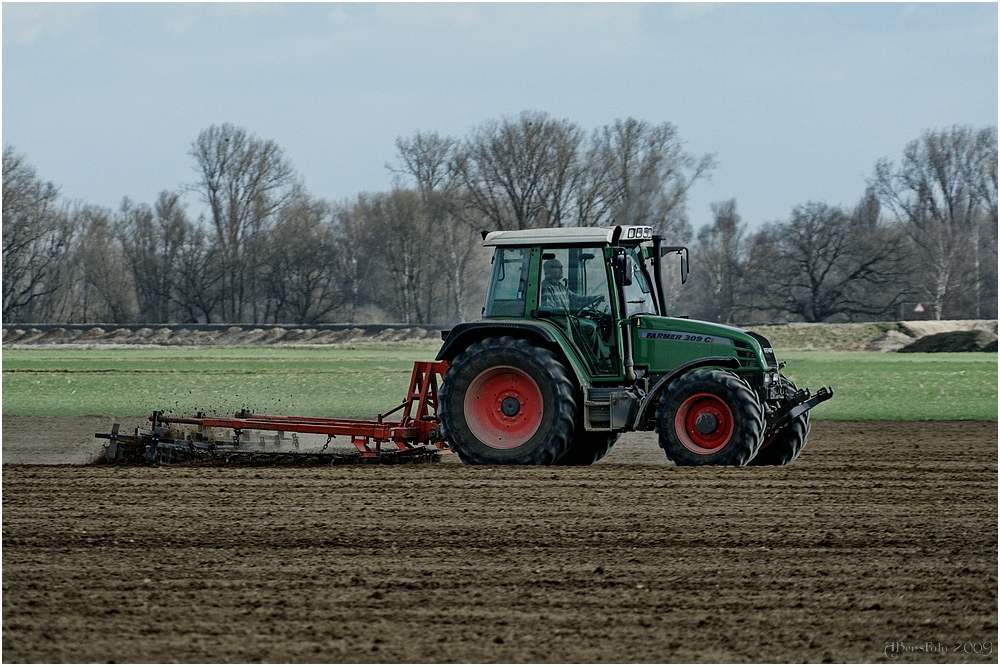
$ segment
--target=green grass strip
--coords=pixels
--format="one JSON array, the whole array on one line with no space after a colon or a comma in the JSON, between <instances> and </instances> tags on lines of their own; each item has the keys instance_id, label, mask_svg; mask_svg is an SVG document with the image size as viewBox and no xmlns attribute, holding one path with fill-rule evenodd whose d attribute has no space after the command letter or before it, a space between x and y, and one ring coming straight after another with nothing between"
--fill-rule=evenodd
<instances>
[{"instance_id":1,"label":"green grass strip","mask_svg":"<svg viewBox=\"0 0 1000 666\"><path fill-rule=\"evenodd\" d=\"M33 416L102 415L112 417L143 416L152 412L230 414L245 408L261 413L369 419L396 406L404 398L414 360L432 360L441 344L434 341L315 347L217 347L4 349L3 354L3 414ZM884 354L865 352L780 352L778 357L788 363L784 372L802 387L834 386L836 397L813 410L814 419L904 420L997 420L997 354Z\"/></svg>"},{"instance_id":2,"label":"green grass strip","mask_svg":"<svg viewBox=\"0 0 1000 666\"><path fill-rule=\"evenodd\" d=\"M244 347L125 349L5 349L3 356L3 413L33 416L75 416L79 415L142 416L159 409L174 414L202 411L214 415L230 415L244 408L260 413L276 413L293 415L371 418L396 406L405 396L414 360L433 360L440 342L372 344L315 348Z\"/></svg>"},{"instance_id":3,"label":"green grass strip","mask_svg":"<svg viewBox=\"0 0 1000 666\"><path fill-rule=\"evenodd\" d=\"M848 420L979 420L998 421L998 357L996 353L904 354L865 352L793 352L782 354L778 357L788 363L783 372L799 385L815 389L829 384L835 391L835 398L813 409L812 418Z\"/></svg>"}]
</instances>

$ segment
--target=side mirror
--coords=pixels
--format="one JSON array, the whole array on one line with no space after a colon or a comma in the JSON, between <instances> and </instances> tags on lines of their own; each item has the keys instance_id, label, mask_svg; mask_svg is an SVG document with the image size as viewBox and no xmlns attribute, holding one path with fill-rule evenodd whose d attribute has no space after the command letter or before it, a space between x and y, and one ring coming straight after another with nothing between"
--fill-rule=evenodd
<instances>
[{"instance_id":1,"label":"side mirror","mask_svg":"<svg viewBox=\"0 0 1000 666\"><path fill-rule=\"evenodd\" d=\"M681 246L670 246L668 247L662 247L660 250L661 257L669 253L677 253L681 255L681 278L682 284L686 283L688 277L689 267L689 252L687 247Z\"/></svg>"},{"instance_id":2,"label":"side mirror","mask_svg":"<svg viewBox=\"0 0 1000 666\"><path fill-rule=\"evenodd\" d=\"M630 286L632 283L632 268L630 259L622 248L616 251L614 259L614 266L617 279L623 286Z\"/></svg>"}]
</instances>

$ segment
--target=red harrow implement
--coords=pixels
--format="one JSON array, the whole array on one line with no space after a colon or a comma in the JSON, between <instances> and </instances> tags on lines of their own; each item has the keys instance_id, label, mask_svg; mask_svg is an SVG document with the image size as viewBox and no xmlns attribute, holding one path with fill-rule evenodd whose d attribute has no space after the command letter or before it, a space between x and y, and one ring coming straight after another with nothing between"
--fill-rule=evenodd
<instances>
[{"instance_id":1,"label":"red harrow implement","mask_svg":"<svg viewBox=\"0 0 1000 666\"><path fill-rule=\"evenodd\" d=\"M437 413L439 382L448 365L445 361L415 362L406 399L394 409L377 416L376 420L334 419L253 414L244 410L229 418L212 417L201 414L191 417L175 417L156 411L149 416L150 430L136 429L133 435L119 435L120 424L114 424L110 433L98 433L95 437L110 440L105 449L105 461L115 463L157 463L204 461L265 465L288 464L332 464L358 462L434 462L448 448L440 434ZM326 442L319 451L301 451L299 436L326 436ZM329 444L337 437L350 438L354 451L330 451Z\"/></svg>"}]
</instances>

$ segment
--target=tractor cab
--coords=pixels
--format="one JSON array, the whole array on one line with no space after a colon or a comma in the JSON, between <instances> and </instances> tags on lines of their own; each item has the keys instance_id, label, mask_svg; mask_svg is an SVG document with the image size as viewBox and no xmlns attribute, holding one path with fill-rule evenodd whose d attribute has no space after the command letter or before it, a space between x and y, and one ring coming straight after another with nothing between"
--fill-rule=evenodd
<instances>
[{"instance_id":1,"label":"tractor cab","mask_svg":"<svg viewBox=\"0 0 1000 666\"><path fill-rule=\"evenodd\" d=\"M559 334L574 350L585 367L587 377L597 382L623 379L631 372L627 365L634 347L632 321L641 322L642 315L659 318L668 316L660 260L667 253L681 254L681 281L686 281L688 266L687 248L662 246L662 239L648 225L609 228L586 228L491 232L484 237L484 245L495 247L492 271L483 313L485 320L514 320L542 322L557 329Z\"/></svg>"}]
</instances>

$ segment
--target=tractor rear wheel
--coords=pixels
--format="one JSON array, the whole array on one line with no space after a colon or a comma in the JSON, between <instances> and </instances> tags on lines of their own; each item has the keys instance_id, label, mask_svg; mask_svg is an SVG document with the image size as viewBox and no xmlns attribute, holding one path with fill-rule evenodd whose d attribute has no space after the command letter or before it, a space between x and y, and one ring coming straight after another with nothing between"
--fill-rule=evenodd
<instances>
[{"instance_id":1,"label":"tractor rear wheel","mask_svg":"<svg viewBox=\"0 0 1000 666\"><path fill-rule=\"evenodd\" d=\"M597 432L590 432L582 431L577 433L565 454L557 460L556 465L561 466L589 466L599 461L611 451L619 437L619 433Z\"/></svg>"},{"instance_id":2,"label":"tractor rear wheel","mask_svg":"<svg viewBox=\"0 0 1000 666\"><path fill-rule=\"evenodd\" d=\"M567 451L576 427L577 404L574 397L576 390L566 369L553 353L522 339L505 336L486 340L471 345L454 359L444 377L440 392L438 409L442 430L451 448L467 464L515 465L519 464L552 465Z\"/></svg>"},{"instance_id":3,"label":"tractor rear wheel","mask_svg":"<svg viewBox=\"0 0 1000 666\"><path fill-rule=\"evenodd\" d=\"M679 466L696 465L713 465L744 466L753 458L761 445L763 426L763 412L756 395L747 383L732 373L713 369L698 369L681 376L662 396L657 414L657 426L660 444L667 456Z\"/></svg>"},{"instance_id":4,"label":"tractor rear wheel","mask_svg":"<svg viewBox=\"0 0 1000 666\"><path fill-rule=\"evenodd\" d=\"M794 461L805 447L810 429L809 413L807 412L795 418L790 423L779 430L769 441L764 444L749 464L755 466L787 465Z\"/></svg>"}]
</instances>

